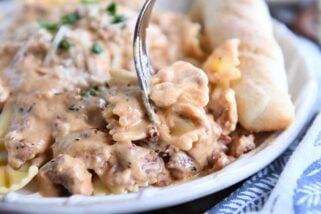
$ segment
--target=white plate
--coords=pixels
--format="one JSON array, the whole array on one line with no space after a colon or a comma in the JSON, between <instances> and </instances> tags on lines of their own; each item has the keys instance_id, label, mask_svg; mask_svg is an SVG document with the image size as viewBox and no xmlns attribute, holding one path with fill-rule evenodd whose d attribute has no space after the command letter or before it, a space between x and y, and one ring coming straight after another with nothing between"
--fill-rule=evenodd
<instances>
[{"instance_id":1,"label":"white plate","mask_svg":"<svg viewBox=\"0 0 321 214\"><path fill-rule=\"evenodd\" d=\"M269 164L281 154L287 148L300 132L311 116L314 111L314 105L318 91L317 78L314 70L312 70L309 64L308 56L300 53L300 47L299 42L295 35L281 24L275 23L275 33L285 55L285 60L288 73L290 92L295 103L296 107L296 116L294 124L288 129L276 137L271 137L256 150L244 156L221 171L209 175L186 183L163 188L157 188L151 187L142 189L139 193L133 193L121 195L92 197L78 195L67 198L43 198L36 194L25 195L17 193L11 193L3 197L0 203L0 211L10 211L26 213L51 213L55 212L60 213L123 213L143 211L175 205L192 200L214 193L230 186L250 176ZM0 5L0 10L4 7Z\"/></svg>"}]
</instances>

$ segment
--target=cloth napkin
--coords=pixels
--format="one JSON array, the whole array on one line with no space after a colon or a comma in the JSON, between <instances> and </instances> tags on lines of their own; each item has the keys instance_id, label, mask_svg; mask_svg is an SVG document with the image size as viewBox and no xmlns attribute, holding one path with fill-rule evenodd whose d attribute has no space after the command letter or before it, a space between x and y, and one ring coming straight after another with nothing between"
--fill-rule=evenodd
<instances>
[{"instance_id":1,"label":"cloth napkin","mask_svg":"<svg viewBox=\"0 0 321 214\"><path fill-rule=\"evenodd\" d=\"M276 160L268 166L244 182L242 186L208 212L211 214L266 213L278 214L283 213L289 214L293 213L297 214L306 213L321 213L321 113L316 114L320 108L320 95L315 104L315 111L311 111L311 117L314 122L307 124L305 128L298 137L287 150ZM320 49L310 42L302 38L299 40L302 50L309 58L310 65L313 66L319 77L318 82L321 87L321 54Z\"/></svg>"}]
</instances>

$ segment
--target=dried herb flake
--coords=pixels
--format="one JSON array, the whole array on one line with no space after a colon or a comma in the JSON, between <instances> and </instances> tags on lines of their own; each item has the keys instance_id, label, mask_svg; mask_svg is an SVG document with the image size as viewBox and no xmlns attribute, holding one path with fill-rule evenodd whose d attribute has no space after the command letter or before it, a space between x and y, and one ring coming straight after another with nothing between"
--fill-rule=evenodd
<instances>
[{"instance_id":1,"label":"dried herb flake","mask_svg":"<svg viewBox=\"0 0 321 214\"><path fill-rule=\"evenodd\" d=\"M100 44L96 42L95 42L92 47L92 52L96 54L101 54L104 50Z\"/></svg>"}]
</instances>

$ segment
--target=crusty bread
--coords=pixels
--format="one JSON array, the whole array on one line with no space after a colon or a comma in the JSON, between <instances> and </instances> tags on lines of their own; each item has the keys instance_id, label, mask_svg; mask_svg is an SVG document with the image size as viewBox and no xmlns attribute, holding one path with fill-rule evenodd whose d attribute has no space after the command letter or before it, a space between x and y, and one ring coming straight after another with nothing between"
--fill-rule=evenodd
<instances>
[{"instance_id":1,"label":"crusty bread","mask_svg":"<svg viewBox=\"0 0 321 214\"><path fill-rule=\"evenodd\" d=\"M242 126L250 131L256 132L282 130L288 127L292 122L294 118L294 106L288 93L288 89L283 56L282 52L274 37L272 23L266 3L262 0L201 0L200 4L201 6L206 31L213 49L228 39L238 38L240 41L239 53L240 57L240 68L242 77L238 80L232 83L232 87L235 91L238 107L239 121Z\"/></svg>"}]
</instances>

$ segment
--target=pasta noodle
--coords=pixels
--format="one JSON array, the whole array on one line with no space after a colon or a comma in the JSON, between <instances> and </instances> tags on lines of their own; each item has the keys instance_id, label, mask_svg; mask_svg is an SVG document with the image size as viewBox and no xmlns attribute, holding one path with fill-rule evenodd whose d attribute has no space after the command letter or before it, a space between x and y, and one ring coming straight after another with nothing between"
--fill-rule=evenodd
<instances>
[{"instance_id":1,"label":"pasta noodle","mask_svg":"<svg viewBox=\"0 0 321 214\"><path fill-rule=\"evenodd\" d=\"M241 75L239 68L240 63L238 50L240 41L236 39L232 39L226 41L216 48L204 64L204 69L207 73L209 80L213 87L211 92L210 101L208 107L212 112L217 123L222 127L222 131L224 135L227 135L234 131L235 131L238 121L238 117L237 104L235 95L235 91L231 87L231 83L238 81Z\"/></svg>"},{"instance_id":2,"label":"pasta noodle","mask_svg":"<svg viewBox=\"0 0 321 214\"><path fill-rule=\"evenodd\" d=\"M240 64L239 68L243 76L237 81L233 82L232 87L235 91L237 103L239 122L246 130L254 132L266 132L286 129L292 123L295 116L295 109L288 91L286 73L282 51L274 36L272 22L268 7L265 1L251 0L242 1L226 0L201 0L201 7L205 31L210 41L208 46L216 47L228 39L234 38L238 38L240 42L239 56Z\"/></svg>"},{"instance_id":3,"label":"pasta noodle","mask_svg":"<svg viewBox=\"0 0 321 214\"><path fill-rule=\"evenodd\" d=\"M204 124L207 119L205 111L203 109L199 109L191 105L183 104L177 104L168 111L164 113L164 116L161 116L161 125L159 126L160 136L162 140L166 143L174 145L181 149L185 151L192 149L194 143L199 141L202 137L202 136L206 135L206 127L204 127Z\"/></svg>"},{"instance_id":4,"label":"pasta noodle","mask_svg":"<svg viewBox=\"0 0 321 214\"><path fill-rule=\"evenodd\" d=\"M126 141L130 140L133 141L142 139L146 138L147 134L148 124L145 114L144 109L140 101L140 95L139 91L137 87L137 80L134 74L130 72L123 70L113 71L111 73L112 79L109 84L110 85L109 94L107 100L109 104L104 112L104 116L108 124L107 128L111 131L109 133L113 136L113 140L118 141Z\"/></svg>"},{"instance_id":5,"label":"pasta noodle","mask_svg":"<svg viewBox=\"0 0 321 214\"><path fill-rule=\"evenodd\" d=\"M151 93L151 98L160 109L158 114L161 122L158 128L160 133L160 137L163 142L167 144L172 145L188 153L194 159L200 170L208 165L208 159L209 161L215 150L220 150L216 140L221 133L221 129L216 124L211 116L203 109L209 103L209 92L208 79L204 72L198 69L189 63L177 62L171 66L161 70L152 78L153 85Z\"/></svg>"},{"instance_id":6,"label":"pasta noodle","mask_svg":"<svg viewBox=\"0 0 321 214\"><path fill-rule=\"evenodd\" d=\"M107 195L111 193L105 186L101 181L99 178L94 178L93 183L94 191L94 195L96 196L100 196Z\"/></svg>"},{"instance_id":7,"label":"pasta noodle","mask_svg":"<svg viewBox=\"0 0 321 214\"><path fill-rule=\"evenodd\" d=\"M198 142L205 135L207 135L206 127L204 125L207 119L206 114L203 107L207 105L209 99L208 95L209 91L208 84L208 80L205 74L200 70L188 63L182 62L176 62L171 66L161 70L152 78L153 86L151 92L151 98L160 109L161 107L160 114L161 125L159 127L160 137L165 143L174 145L183 150L187 151L193 148L193 143ZM171 107L164 110L163 108L165 107Z\"/></svg>"},{"instance_id":8,"label":"pasta noodle","mask_svg":"<svg viewBox=\"0 0 321 214\"><path fill-rule=\"evenodd\" d=\"M241 77L241 73L238 67L240 65L239 56L238 50L240 42L238 39L232 39L226 41L216 48L204 64L204 69L207 73L210 82L215 85L222 85L225 87L229 87L231 81L235 81Z\"/></svg>"},{"instance_id":9,"label":"pasta noodle","mask_svg":"<svg viewBox=\"0 0 321 214\"><path fill-rule=\"evenodd\" d=\"M9 165L4 165L6 166L0 166L0 194L6 194L10 192L16 191L24 187L25 186L37 175L38 171L38 167L36 166L30 166L26 165L17 170L12 169Z\"/></svg>"},{"instance_id":10,"label":"pasta noodle","mask_svg":"<svg viewBox=\"0 0 321 214\"><path fill-rule=\"evenodd\" d=\"M207 105L209 100L209 96L208 79L204 72L191 64L185 62L179 61L168 67L162 69L153 77L152 82L154 86L151 90L151 98L157 106L162 107L167 107L172 105L176 102L184 103L188 103L194 105L198 107L203 107ZM161 94L158 91L160 87L164 86L164 84L171 86L171 90L160 90L165 92ZM168 100L173 101L165 105L163 104L164 100ZM172 96L176 96L173 99Z\"/></svg>"},{"instance_id":11,"label":"pasta noodle","mask_svg":"<svg viewBox=\"0 0 321 214\"><path fill-rule=\"evenodd\" d=\"M255 148L254 137L245 131L240 134L237 95L234 85L243 78L240 71L243 46L237 38L220 42L211 55L199 43L205 44L207 36L204 24L191 21L188 16L167 11L160 11L152 16L148 31L149 51L154 70L149 87L149 95L159 123L155 124L150 122L142 101L133 58L132 41L135 25L143 0L109 0L91 1L69 0L26 0L19 13L13 13L15 17L10 27L3 32L0 48L0 108L4 107L0 116L0 194L18 190L28 184L36 174L39 193L46 197L54 197L77 194L84 195L102 195L132 192L146 186L165 186L190 179L206 172L212 172L220 169L245 153Z\"/></svg>"}]
</instances>

